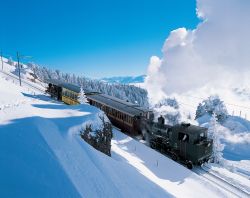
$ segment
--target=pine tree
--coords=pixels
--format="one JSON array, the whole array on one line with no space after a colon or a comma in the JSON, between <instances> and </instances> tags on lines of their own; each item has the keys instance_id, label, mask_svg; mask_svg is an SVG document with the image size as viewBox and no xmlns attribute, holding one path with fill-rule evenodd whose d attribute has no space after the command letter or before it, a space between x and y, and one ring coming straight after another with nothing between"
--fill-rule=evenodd
<instances>
[{"instance_id":1,"label":"pine tree","mask_svg":"<svg viewBox=\"0 0 250 198\"><path fill-rule=\"evenodd\" d=\"M210 115L215 114L217 118L220 123L226 120L228 116L228 113L225 105L223 101L216 95L214 96L207 97L209 98L207 99L202 101L202 103L199 103L199 104L196 111L196 118L194 119L197 119L201 117L206 114Z\"/></svg>"},{"instance_id":2,"label":"pine tree","mask_svg":"<svg viewBox=\"0 0 250 198\"><path fill-rule=\"evenodd\" d=\"M12 57L9 57L7 64L12 65L10 66L14 66L14 60L13 62Z\"/></svg>"},{"instance_id":3,"label":"pine tree","mask_svg":"<svg viewBox=\"0 0 250 198\"><path fill-rule=\"evenodd\" d=\"M87 104L88 102L87 98L83 89L81 85L80 90L80 92L78 98L78 100L80 104Z\"/></svg>"},{"instance_id":4,"label":"pine tree","mask_svg":"<svg viewBox=\"0 0 250 198\"><path fill-rule=\"evenodd\" d=\"M213 114L209 124L208 133L208 137L213 139L213 159L214 163L221 163L223 161L222 152L224 149L224 144L221 143L220 139L220 135L219 126L220 126L217 121L216 115L214 114Z\"/></svg>"}]
</instances>

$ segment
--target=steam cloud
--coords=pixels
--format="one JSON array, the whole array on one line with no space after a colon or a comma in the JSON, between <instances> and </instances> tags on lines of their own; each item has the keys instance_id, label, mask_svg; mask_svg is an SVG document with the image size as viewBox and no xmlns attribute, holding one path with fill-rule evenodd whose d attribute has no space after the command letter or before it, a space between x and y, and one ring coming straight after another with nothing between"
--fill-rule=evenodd
<instances>
[{"instance_id":1,"label":"steam cloud","mask_svg":"<svg viewBox=\"0 0 250 198\"><path fill-rule=\"evenodd\" d=\"M151 57L150 63L148 69L146 81L146 86L149 93L149 97L155 102L172 93L182 93L186 91L204 86L208 83L212 82L218 85L241 83L246 83L250 77L250 0L197 0L197 16L202 20L193 31L185 28L180 28L172 31L162 47L163 58L159 58L155 56Z\"/></svg>"}]
</instances>

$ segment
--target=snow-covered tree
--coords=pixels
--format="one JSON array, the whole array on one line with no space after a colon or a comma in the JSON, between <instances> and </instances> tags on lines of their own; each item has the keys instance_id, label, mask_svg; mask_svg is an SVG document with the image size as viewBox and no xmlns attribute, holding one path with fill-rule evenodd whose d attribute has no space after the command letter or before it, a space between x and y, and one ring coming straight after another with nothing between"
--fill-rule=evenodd
<instances>
[{"instance_id":1,"label":"snow-covered tree","mask_svg":"<svg viewBox=\"0 0 250 198\"><path fill-rule=\"evenodd\" d=\"M162 106L169 106L174 108L175 109L179 109L179 105L176 99L174 98L168 98L164 99L158 102L158 103L154 106L158 108Z\"/></svg>"},{"instance_id":2,"label":"snow-covered tree","mask_svg":"<svg viewBox=\"0 0 250 198\"><path fill-rule=\"evenodd\" d=\"M9 57L8 62L7 60L7 64L12 65L10 66L14 66L14 60L13 62L12 57Z\"/></svg>"},{"instance_id":3,"label":"snow-covered tree","mask_svg":"<svg viewBox=\"0 0 250 198\"><path fill-rule=\"evenodd\" d=\"M85 89L102 93L112 96L116 97L123 100L128 100L129 102L136 103L136 100L138 105L145 107L149 107L148 98L148 94L146 90L132 85L121 84L117 83L112 84L110 83L106 83L98 80L94 80L87 78L83 76L78 76L67 73L60 72L60 70L54 70L43 67L36 65L35 69L35 73L38 77L39 79L43 80L54 79L59 80L63 82L70 83L74 84L78 86L83 86Z\"/></svg>"},{"instance_id":4,"label":"snow-covered tree","mask_svg":"<svg viewBox=\"0 0 250 198\"><path fill-rule=\"evenodd\" d=\"M82 138L96 149L100 151L109 156L111 156L111 140L113 135L112 130L112 126L109 120L104 116L100 115L101 125L102 126L98 126L94 123L90 124L86 124L86 125L82 130L81 128L80 134L81 138Z\"/></svg>"},{"instance_id":5,"label":"snow-covered tree","mask_svg":"<svg viewBox=\"0 0 250 198\"><path fill-rule=\"evenodd\" d=\"M208 133L208 137L212 139L213 139L213 156L212 156L214 164L215 163L222 163L223 159L222 154L223 156L222 152L224 149L224 144L221 143L220 132L220 126L218 122L217 123L217 118L215 114L213 114L209 124Z\"/></svg>"},{"instance_id":6,"label":"snow-covered tree","mask_svg":"<svg viewBox=\"0 0 250 198\"><path fill-rule=\"evenodd\" d=\"M214 114L219 122L223 122L228 116L228 112L225 105L223 101L222 102L218 96L211 96L207 99L202 101L203 102L199 104L196 111L196 119L203 116L203 115L208 114L212 116Z\"/></svg>"},{"instance_id":7,"label":"snow-covered tree","mask_svg":"<svg viewBox=\"0 0 250 198\"><path fill-rule=\"evenodd\" d=\"M81 85L80 90L80 92L78 98L78 100L80 104L84 104L88 103L88 101L84 91Z\"/></svg>"}]
</instances>

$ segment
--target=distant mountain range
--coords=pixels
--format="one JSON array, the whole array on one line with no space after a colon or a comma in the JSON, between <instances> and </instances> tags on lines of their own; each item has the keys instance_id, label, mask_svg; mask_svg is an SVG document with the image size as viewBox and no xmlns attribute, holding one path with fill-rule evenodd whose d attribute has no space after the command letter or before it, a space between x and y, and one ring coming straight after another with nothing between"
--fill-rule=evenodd
<instances>
[{"instance_id":1,"label":"distant mountain range","mask_svg":"<svg viewBox=\"0 0 250 198\"><path fill-rule=\"evenodd\" d=\"M141 75L139 76L124 76L114 77L104 78L100 79L101 81L109 83L119 83L123 84L138 83L143 83L145 79L146 75Z\"/></svg>"}]
</instances>

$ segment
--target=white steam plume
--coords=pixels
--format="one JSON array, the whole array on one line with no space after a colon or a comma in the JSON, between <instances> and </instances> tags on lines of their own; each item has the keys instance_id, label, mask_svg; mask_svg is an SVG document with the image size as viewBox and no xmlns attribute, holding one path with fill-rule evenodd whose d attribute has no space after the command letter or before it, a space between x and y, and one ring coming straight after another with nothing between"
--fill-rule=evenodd
<instances>
[{"instance_id":1,"label":"white steam plume","mask_svg":"<svg viewBox=\"0 0 250 198\"><path fill-rule=\"evenodd\" d=\"M156 102L167 95L175 92L180 93L204 86L205 84L213 82L216 85L229 85L237 83L249 83L250 75L250 0L197 0L197 16L202 20L194 30L188 30L185 28L180 28L172 31L166 40L162 50L164 57L160 58L153 56L151 59L146 80L146 86L149 93L149 97Z\"/></svg>"}]
</instances>

